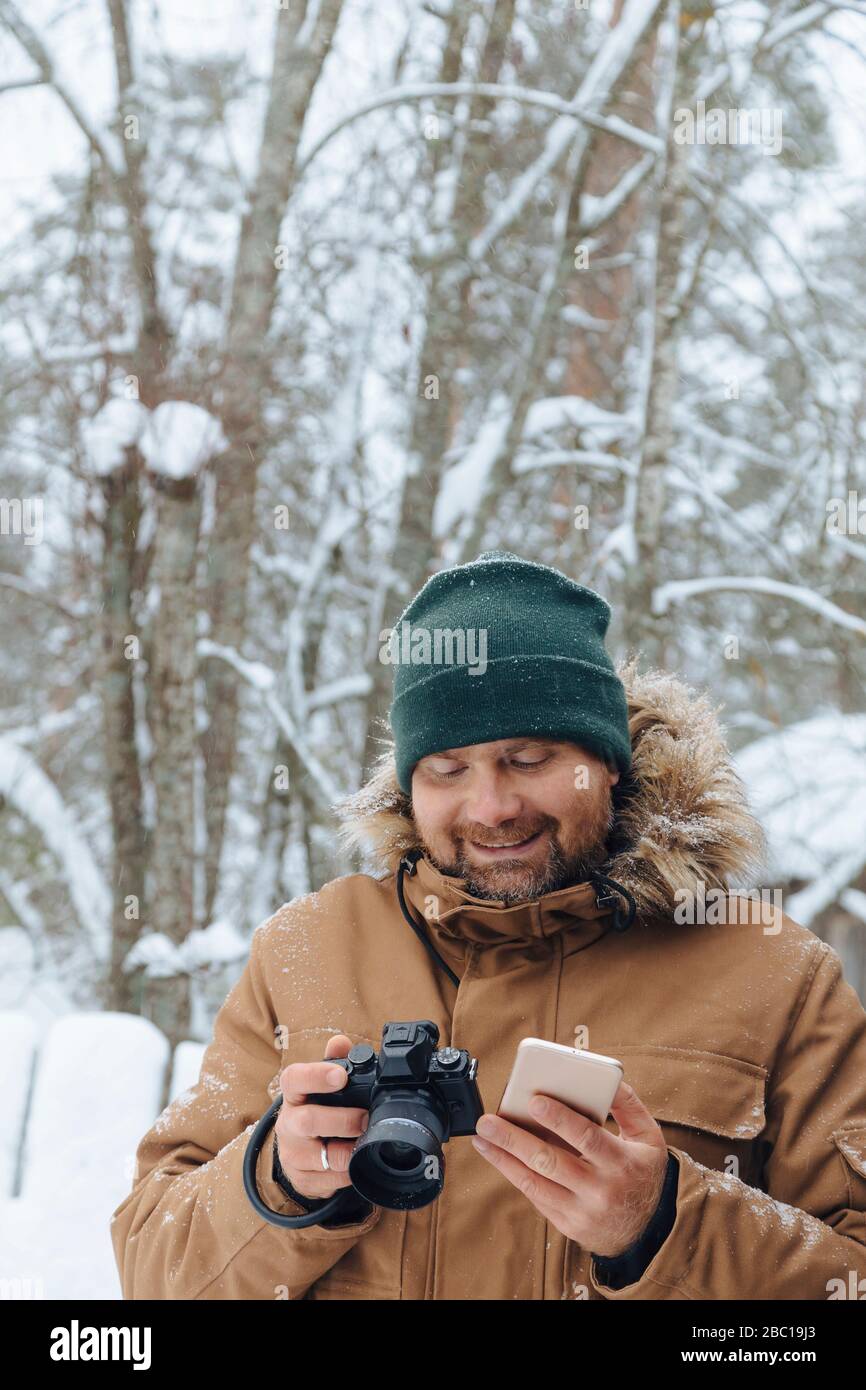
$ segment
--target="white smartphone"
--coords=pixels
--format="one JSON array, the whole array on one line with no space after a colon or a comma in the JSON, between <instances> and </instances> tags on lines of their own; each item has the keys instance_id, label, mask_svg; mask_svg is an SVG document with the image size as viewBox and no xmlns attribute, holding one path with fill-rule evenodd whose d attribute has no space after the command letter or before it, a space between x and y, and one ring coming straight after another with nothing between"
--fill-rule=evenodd
<instances>
[{"instance_id":1,"label":"white smartphone","mask_svg":"<svg viewBox=\"0 0 866 1390\"><path fill-rule=\"evenodd\" d=\"M623 1065L615 1058L529 1036L519 1043L514 1064L497 1111L499 1115L549 1141L555 1136L530 1115L528 1107L532 1097L539 1093L551 1096L587 1116L599 1124L604 1124L623 1075Z\"/></svg>"}]
</instances>

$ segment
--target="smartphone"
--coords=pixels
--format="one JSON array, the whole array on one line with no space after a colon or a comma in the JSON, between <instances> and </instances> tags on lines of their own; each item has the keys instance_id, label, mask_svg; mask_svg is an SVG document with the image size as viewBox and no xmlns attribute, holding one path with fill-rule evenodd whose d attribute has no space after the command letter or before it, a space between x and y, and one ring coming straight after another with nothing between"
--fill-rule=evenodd
<instances>
[{"instance_id":1,"label":"smartphone","mask_svg":"<svg viewBox=\"0 0 866 1390\"><path fill-rule=\"evenodd\" d=\"M532 1097L539 1093L551 1096L603 1125L623 1075L623 1065L615 1058L529 1036L519 1043L514 1064L497 1111L503 1117L550 1142L554 1135L530 1115L528 1107Z\"/></svg>"}]
</instances>

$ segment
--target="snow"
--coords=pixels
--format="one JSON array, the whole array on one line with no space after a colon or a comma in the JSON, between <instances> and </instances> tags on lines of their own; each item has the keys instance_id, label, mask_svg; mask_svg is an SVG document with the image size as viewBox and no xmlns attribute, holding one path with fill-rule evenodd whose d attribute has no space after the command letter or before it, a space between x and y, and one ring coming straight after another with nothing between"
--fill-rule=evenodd
<instances>
[{"instance_id":1,"label":"snow","mask_svg":"<svg viewBox=\"0 0 866 1390\"><path fill-rule=\"evenodd\" d=\"M89 933L94 950L100 960L108 959L108 927L110 916L110 895L90 848L71 808L65 804L56 787L28 752L10 739L0 736L0 795L6 798L24 818L38 830L47 846L59 861L74 908L81 923Z\"/></svg>"},{"instance_id":2,"label":"snow","mask_svg":"<svg viewBox=\"0 0 866 1390\"><path fill-rule=\"evenodd\" d=\"M35 942L45 945L45 925L28 902L20 884L13 886L7 875L0 872L0 891L24 925L0 928L0 1009L14 1010L28 1016L38 1028L46 1028L64 1014L71 1011L72 1005L63 986L37 954Z\"/></svg>"},{"instance_id":3,"label":"snow","mask_svg":"<svg viewBox=\"0 0 866 1390\"><path fill-rule=\"evenodd\" d=\"M292 716L273 691L273 674L260 663L248 662L233 649L214 642L207 638L200 638L197 643L198 654L202 657L210 656L227 662L247 681L262 694L264 703L275 723L288 741L292 743L304 763L313 788L323 805L328 809L347 794L333 780L330 774L314 753L298 730Z\"/></svg>"},{"instance_id":4,"label":"snow","mask_svg":"<svg viewBox=\"0 0 866 1390\"><path fill-rule=\"evenodd\" d=\"M361 672L337 679L319 687L307 696L306 707L308 712L343 702L348 699L356 699L368 695L372 688L372 678L365 673Z\"/></svg>"},{"instance_id":5,"label":"snow","mask_svg":"<svg viewBox=\"0 0 866 1390\"><path fill-rule=\"evenodd\" d=\"M769 872L778 880L823 879L866 854L863 829L866 824L866 715L821 714L754 741L737 754L734 761L748 791L750 803L767 833L769 849Z\"/></svg>"},{"instance_id":6,"label":"snow","mask_svg":"<svg viewBox=\"0 0 866 1390\"><path fill-rule=\"evenodd\" d=\"M523 432L524 440L565 427L587 433L591 441L600 444L607 444L633 436L637 424L631 417L604 409L588 398L577 395L567 395L536 400L528 410Z\"/></svg>"},{"instance_id":7,"label":"snow","mask_svg":"<svg viewBox=\"0 0 866 1390\"><path fill-rule=\"evenodd\" d=\"M746 1209L749 1222L749 1239L772 1238L774 1234L785 1232L795 1236L802 1251L816 1248L832 1229L818 1218L803 1210L772 1197L761 1189L752 1187L730 1174L709 1168L696 1160L691 1160L701 1175L710 1198L732 1197Z\"/></svg>"},{"instance_id":8,"label":"snow","mask_svg":"<svg viewBox=\"0 0 866 1390\"><path fill-rule=\"evenodd\" d=\"M653 592L652 609L656 615L664 614L671 605L697 594L725 591L742 591L777 596L810 609L833 623L866 637L866 621L848 612L816 592L805 587L761 576L720 575L672 582L660 586Z\"/></svg>"},{"instance_id":9,"label":"snow","mask_svg":"<svg viewBox=\"0 0 866 1390\"><path fill-rule=\"evenodd\" d=\"M840 894L840 904L866 926L866 893L860 890L852 888L848 888Z\"/></svg>"},{"instance_id":10,"label":"snow","mask_svg":"<svg viewBox=\"0 0 866 1390\"><path fill-rule=\"evenodd\" d=\"M618 23L607 35L581 83L573 104L576 110L601 110L606 97L626 67L645 30L659 7L660 0L626 0ZM551 124L546 137L543 151L521 176L515 179L507 196L500 201L487 226L470 243L470 256L477 261L485 260L498 237L518 218L538 187L564 157L575 141L579 124L576 117L561 115Z\"/></svg>"},{"instance_id":11,"label":"snow","mask_svg":"<svg viewBox=\"0 0 866 1390\"><path fill-rule=\"evenodd\" d=\"M85 452L90 469L95 476L107 476L126 462L125 450L137 443L146 424L149 412L139 401L116 398L107 402L91 420L82 423L81 429Z\"/></svg>"},{"instance_id":12,"label":"snow","mask_svg":"<svg viewBox=\"0 0 866 1390\"><path fill-rule=\"evenodd\" d=\"M461 518L474 513L482 498L486 480L503 447L511 419L511 413L505 398L500 394L460 460L449 469L443 477L434 507L433 528L436 537L447 537L454 529Z\"/></svg>"},{"instance_id":13,"label":"snow","mask_svg":"<svg viewBox=\"0 0 866 1390\"><path fill-rule=\"evenodd\" d=\"M0 1051L4 1063L0 1071L0 1112L3 1122L0 1132L0 1199L11 1196L16 1173L19 1137L23 1131L33 1063L39 1034L36 1021L23 1012L5 1010L0 1013Z\"/></svg>"},{"instance_id":14,"label":"snow","mask_svg":"<svg viewBox=\"0 0 866 1390\"><path fill-rule=\"evenodd\" d=\"M151 411L138 401L114 398L81 427L85 452L90 469L95 476L106 476L125 464L125 450L137 444L151 471L175 479L193 477L210 457L229 447L220 422L202 407L186 401L166 401Z\"/></svg>"},{"instance_id":15,"label":"snow","mask_svg":"<svg viewBox=\"0 0 866 1390\"><path fill-rule=\"evenodd\" d=\"M856 878L866 863L866 843L862 843L855 850L834 860L829 869L801 891L787 898L787 913L806 927L825 909L841 899L845 889Z\"/></svg>"},{"instance_id":16,"label":"snow","mask_svg":"<svg viewBox=\"0 0 866 1390\"><path fill-rule=\"evenodd\" d=\"M249 944L229 922L216 921L204 929L192 931L179 945L163 934L151 932L143 934L127 954L123 966L125 973L141 967L148 978L162 978L246 959Z\"/></svg>"},{"instance_id":17,"label":"snow","mask_svg":"<svg viewBox=\"0 0 866 1390\"><path fill-rule=\"evenodd\" d=\"M219 421L202 407L186 401L166 401L151 412L139 441L140 450L152 472L177 480L193 477L208 460L229 446Z\"/></svg>"},{"instance_id":18,"label":"snow","mask_svg":"<svg viewBox=\"0 0 866 1390\"><path fill-rule=\"evenodd\" d=\"M70 1015L55 1023L42 1042L21 1168L23 1177L20 1194L0 1201L0 1279L30 1281L38 1286L38 1296L52 1299L119 1298L120 1292L110 1234L110 1216L132 1187L135 1154L140 1141L158 1115L169 1048L165 1037L144 1018L107 1012Z\"/></svg>"}]
</instances>

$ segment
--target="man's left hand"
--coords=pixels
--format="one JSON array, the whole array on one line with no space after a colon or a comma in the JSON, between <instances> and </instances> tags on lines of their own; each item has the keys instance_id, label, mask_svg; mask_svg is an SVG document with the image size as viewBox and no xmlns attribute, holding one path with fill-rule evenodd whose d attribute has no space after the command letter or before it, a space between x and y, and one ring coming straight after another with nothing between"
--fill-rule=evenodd
<instances>
[{"instance_id":1,"label":"man's left hand","mask_svg":"<svg viewBox=\"0 0 866 1390\"><path fill-rule=\"evenodd\" d=\"M477 1121L477 1134L489 1143L486 1150L476 1147L563 1235L599 1256L614 1257L628 1248L642 1234L659 1203L669 1154L661 1128L635 1092L624 1080L619 1087L610 1108L620 1132L616 1135L579 1112L548 1096L535 1096L529 1108L534 1120L557 1137L552 1143L499 1116L486 1114ZM545 1107L542 1114L534 1109L539 1100Z\"/></svg>"}]
</instances>

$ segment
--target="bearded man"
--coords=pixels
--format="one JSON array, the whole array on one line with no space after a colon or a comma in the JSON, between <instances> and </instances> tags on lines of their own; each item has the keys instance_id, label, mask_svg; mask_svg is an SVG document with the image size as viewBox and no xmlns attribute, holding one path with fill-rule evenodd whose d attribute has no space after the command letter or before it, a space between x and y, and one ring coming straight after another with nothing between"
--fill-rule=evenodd
<instances>
[{"instance_id":1,"label":"bearded man","mask_svg":"<svg viewBox=\"0 0 866 1390\"><path fill-rule=\"evenodd\" d=\"M502 551L433 575L398 620L410 640L387 644L396 665L389 745L367 783L339 808L347 842L366 851L372 873L352 873L278 909L253 935L249 962L216 1018L197 1084L171 1104L140 1143L133 1189L112 1218L112 1236L125 1298L234 1299L820 1299L850 1296L866 1277L866 1016L832 948L774 906L768 914L734 889L760 861L762 843L710 702L669 674L614 666L604 642L612 611L602 597L556 570ZM447 1142L445 1183L436 1199L409 1211L374 1205L349 1182L348 1163L369 1121L363 1106L310 1104L306 1097L342 1089L350 1049L379 1049L386 1022L434 1022L442 1048L464 1049L476 1060L485 1109L473 1135ZM625 1074L603 1125L542 1092L534 1133L495 1114L521 1040L529 1036L619 1059ZM248 1202L241 1175L252 1125L281 1096L274 1136L256 1161L257 1194L273 1212L313 1218L301 1229L277 1229ZM680 908L719 892L731 910L697 922Z\"/></svg>"}]
</instances>

